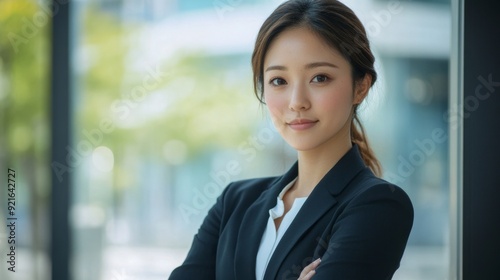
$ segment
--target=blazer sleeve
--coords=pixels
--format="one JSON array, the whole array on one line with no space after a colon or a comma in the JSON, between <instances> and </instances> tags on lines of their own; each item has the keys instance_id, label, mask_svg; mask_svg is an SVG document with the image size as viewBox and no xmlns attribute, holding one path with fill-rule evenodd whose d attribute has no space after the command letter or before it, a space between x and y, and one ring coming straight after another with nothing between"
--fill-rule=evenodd
<instances>
[{"instance_id":1,"label":"blazer sleeve","mask_svg":"<svg viewBox=\"0 0 500 280\"><path fill-rule=\"evenodd\" d=\"M334 223L329 241L323 241L329 245L322 257L321 263L317 269L313 280L350 279L360 280L364 279L375 280L390 279L399 266L413 222L413 208L411 202L405 192L398 187L388 183L371 187L359 194L350 201L343 212Z\"/></svg>"},{"instance_id":2,"label":"blazer sleeve","mask_svg":"<svg viewBox=\"0 0 500 280\"><path fill-rule=\"evenodd\" d=\"M221 226L221 219L224 207L224 198L229 188L226 188L217 199L216 203L209 211L193 240L192 244L187 256L182 265L173 270L168 280L187 280L198 279L215 280L216 276L215 267L216 269L216 256L220 230Z\"/></svg>"}]
</instances>

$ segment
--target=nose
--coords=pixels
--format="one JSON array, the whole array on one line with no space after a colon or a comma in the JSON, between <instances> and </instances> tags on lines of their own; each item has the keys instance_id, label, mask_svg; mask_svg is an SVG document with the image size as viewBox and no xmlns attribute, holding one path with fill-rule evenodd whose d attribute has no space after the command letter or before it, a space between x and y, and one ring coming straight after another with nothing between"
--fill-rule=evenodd
<instances>
[{"instance_id":1,"label":"nose","mask_svg":"<svg viewBox=\"0 0 500 280\"><path fill-rule=\"evenodd\" d=\"M292 89L289 105L290 110L295 111L295 112L304 111L309 109L311 105L306 87L305 86L301 84L296 84Z\"/></svg>"}]
</instances>

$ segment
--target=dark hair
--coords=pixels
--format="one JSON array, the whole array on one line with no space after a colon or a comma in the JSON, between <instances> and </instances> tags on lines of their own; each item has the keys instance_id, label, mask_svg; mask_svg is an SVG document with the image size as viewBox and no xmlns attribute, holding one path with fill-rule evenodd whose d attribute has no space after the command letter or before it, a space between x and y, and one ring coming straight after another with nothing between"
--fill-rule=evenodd
<instances>
[{"instance_id":1,"label":"dark hair","mask_svg":"<svg viewBox=\"0 0 500 280\"><path fill-rule=\"evenodd\" d=\"M280 5L264 22L258 34L252 57L253 79L255 93L260 102L264 104L263 91L263 67L265 56L272 41L283 31L290 28L303 26L308 28L315 33L333 48L337 49L350 64L352 69L353 84L362 81L366 75L370 75L372 79L371 86L375 83L377 76L374 66L375 59L371 51L365 28L352 10L337 0L290 0ZM381 176L381 166L369 145L362 125L357 114L358 105L354 105L354 111L351 126L351 141L358 145L364 162L377 176Z\"/></svg>"}]
</instances>

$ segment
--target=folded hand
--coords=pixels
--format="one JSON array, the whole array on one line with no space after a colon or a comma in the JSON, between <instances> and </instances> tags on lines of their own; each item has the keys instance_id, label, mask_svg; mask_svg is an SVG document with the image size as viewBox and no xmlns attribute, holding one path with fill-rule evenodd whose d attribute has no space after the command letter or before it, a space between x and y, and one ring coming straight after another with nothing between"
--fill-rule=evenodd
<instances>
[{"instance_id":1,"label":"folded hand","mask_svg":"<svg viewBox=\"0 0 500 280\"><path fill-rule=\"evenodd\" d=\"M321 259L319 258L304 268L301 273L298 279L299 280L310 280L314 276L316 268L318 267L321 261Z\"/></svg>"}]
</instances>

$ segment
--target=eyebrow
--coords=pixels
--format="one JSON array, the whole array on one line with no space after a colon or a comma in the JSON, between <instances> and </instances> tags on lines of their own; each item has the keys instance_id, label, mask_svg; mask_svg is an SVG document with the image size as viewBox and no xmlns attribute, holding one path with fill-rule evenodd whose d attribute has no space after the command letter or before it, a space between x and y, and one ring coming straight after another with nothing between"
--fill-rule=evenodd
<instances>
[{"instance_id":1,"label":"eyebrow","mask_svg":"<svg viewBox=\"0 0 500 280\"><path fill-rule=\"evenodd\" d=\"M310 69L323 66L326 66L334 68L340 68L334 64L327 62L313 62L315 63L310 63L305 66L305 69ZM272 65L274 66L270 66L264 71L267 72L273 70L287 70L287 67L279 65Z\"/></svg>"}]
</instances>

